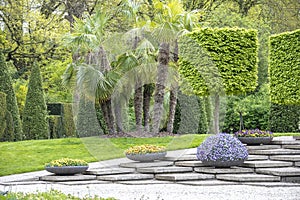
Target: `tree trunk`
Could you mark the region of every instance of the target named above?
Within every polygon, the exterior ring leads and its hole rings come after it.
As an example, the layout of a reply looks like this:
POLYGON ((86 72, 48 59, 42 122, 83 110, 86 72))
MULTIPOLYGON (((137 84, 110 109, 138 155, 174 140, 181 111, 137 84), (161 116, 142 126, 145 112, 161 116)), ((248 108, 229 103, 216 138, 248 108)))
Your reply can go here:
POLYGON ((136 121, 136 129, 139 133, 140 132, 143 130, 142 120, 143 112, 143 87, 138 84, 136 85, 138 88, 135 89, 134 100, 135 119, 136 121), (138 87, 139 85, 140 87, 138 87))
POLYGON ((115 128, 114 126, 115 122, 112 109, 111 104, 111 99, 108 99, 106 102, 107 109, 108 113, 108 117, 109 121, 108 120, 109 126, 108 125, 109 129, 109 132, 112 134, 116 133, 115 132, 115 128))
POLYGON ((159 63, 158 67, 157 76, 156 89, 154 97, 154 105, 153 126, 153 130, 152 130, 155 134, 159 132, 160 124, 162 116, 163 110, 163 106, 165 90, 165 83, 167 76, 168 72, 169 52, 169 44, 167 43, 161 43, 159 47, 159 52, 158 59, 159 63))
POLYGON ((146 84, 148 85, 144 85, 143 102, 143 110, 144 126, 144 131, 146 132, 150 132, 150 106, 151 98, 153 91, 153 85, 151 84, 146 84))
POLYGON ((239 112, 240 122, 240 132, 243 128, 244 129, 243 119, 242 112, 239 112))
POLYGON ((117 100, 114 106, 114 110, 116 123, 116 130, 119 134, 120 133, 124 132, 122 121, 122 108, 119 102, 117 100))
MULTIPOLYGON (((173 133, 173 126, 175 118, 176 106, 177 102, 178 86, 177 81, 171 89, 170 94, 169 111, 168 119, 167 124, 167 132, 173 133)), ((175 64, 177 65, 178 59, 179 61, 178 52, 178 43, 176 39, 175 43, 174 54, 173 59, 175 64)))
POLYGON ((214 97, 215 102, 214 109, 214 134, 218 134, 219 132, 219 121, 220 105, 220 97, 217 93, 214 97))

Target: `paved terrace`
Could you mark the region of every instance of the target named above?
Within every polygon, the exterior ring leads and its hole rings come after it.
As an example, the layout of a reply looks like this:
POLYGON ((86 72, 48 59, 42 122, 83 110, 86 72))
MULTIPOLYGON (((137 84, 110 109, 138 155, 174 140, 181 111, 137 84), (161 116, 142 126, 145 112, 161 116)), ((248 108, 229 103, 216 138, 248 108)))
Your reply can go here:
POLYGON ((269 145, 248 146, 250 156, 241 167, 223 168, 216 168, 204 166, 196 157, 196 149, 188 149, 168 152, 167 156, 164 160, 148 163, 133 162, 125 158, 111 160, 93 163, 89 163, 89 169, 85 174, 72 176, 56 176, 45 171, 41 171, 15 175, 0 177, 0 191, 26 192, 47 191, 51 189, 59 190, 67 194, 71 194, 80 197, 97 195, 103 197, 114 197, 121 200, 146 199, 166 199, 176 200, 187 199, 191 200, 196 199, 224 199, 233 200, 231 199, 264 200, 271 199, 300 200, 300 140, 295 140, 291 137, 279 137, 269 145))

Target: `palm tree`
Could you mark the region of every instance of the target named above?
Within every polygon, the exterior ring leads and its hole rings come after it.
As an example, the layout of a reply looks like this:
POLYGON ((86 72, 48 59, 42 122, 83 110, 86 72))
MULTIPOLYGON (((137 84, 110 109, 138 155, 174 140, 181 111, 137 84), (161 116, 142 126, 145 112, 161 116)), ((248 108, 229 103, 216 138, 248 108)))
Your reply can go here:
MULTIPOLYGON (((178 57, 178 53, 177 40, 178 36, 192 30, 195 24, 196 14, 195 16, 195 11, 187 12, 184 11, 183 6, 180 0, 167 0, 165 4, 157 0, 153 1, 156 11, 154 20, 156 24, 156 26, 153 32, 153 36, 159 41, 158 70, 158 75, 157 77, 155 94, 154 98, 155 102, 154 106, 153 125, 153 132, 158 134, 162 117, 162 112, 165 89, 166 80, 168 72, 168 67, 170 59, 170 46, 173 45, 175 46, 173 62, 177 63, 178 57)), ((169 118, 167 128, 169 133, 173 131, 173 124, 175 115, 175 111, 177 100, 177 94, 176 92, 177 88, 176 86, 171 90, 170 101, 169 118)))

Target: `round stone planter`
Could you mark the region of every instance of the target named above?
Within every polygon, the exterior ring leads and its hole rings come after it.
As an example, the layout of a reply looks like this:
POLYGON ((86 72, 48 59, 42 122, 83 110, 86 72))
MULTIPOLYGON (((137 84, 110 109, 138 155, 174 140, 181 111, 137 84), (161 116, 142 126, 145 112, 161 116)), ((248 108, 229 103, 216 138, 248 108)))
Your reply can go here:
POLYGON ((63 166, 61 167, 45 167, 45 169, 49 172, 53 173, 57 175, 72 175, 81 173, 87 170, 88 168, 88 166, 63 166))
POLYGON ((250 145, 268 144, 272 141, 273 138, 271 137, 238 137, 238 138, 242 143, 250 145))
POLYGON ((206 160, 201 162, 203 163, 203 164, 207 166, 209 166, 221 168, 227 168, 233 166, 238 166, 244 163, 244 160, 227 161, 216 161, 206 160))
POLYGON ((167 153, 168 152, 158 152, 160 153, 155 153, 139 154, 126 154, 126 157, 131 160, 135 161, 144 162, 153 162, 155 160, 159 160, 165 157, 167 153))

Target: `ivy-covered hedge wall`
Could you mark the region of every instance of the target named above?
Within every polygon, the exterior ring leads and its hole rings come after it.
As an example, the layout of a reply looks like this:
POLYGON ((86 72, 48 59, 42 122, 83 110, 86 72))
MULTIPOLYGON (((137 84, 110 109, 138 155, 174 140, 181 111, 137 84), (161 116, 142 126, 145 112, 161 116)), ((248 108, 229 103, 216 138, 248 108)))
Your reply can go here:
POLYGON ((257 31, 255 30, 240 29, 236 28, 222 28, 218 29, 206 28, 191 33, 184 36, 179 39, 179 45, 180 65, 179 72, 187 81, 192 88, 194 94, 199 95, 208 95, 215 89, 219 87, 229 95, 253 91, 257 85, 258 51, 258 44, 257 31))
POLYGON ((279 34, 270 37, 270 54, 269 52, 270 59, 269 63, 270 83, 271 97, 271 101, 276 104, 280 104, 291 105, 296 104, 300 105, 300 41, 300 29, 293 32, 279 34))

